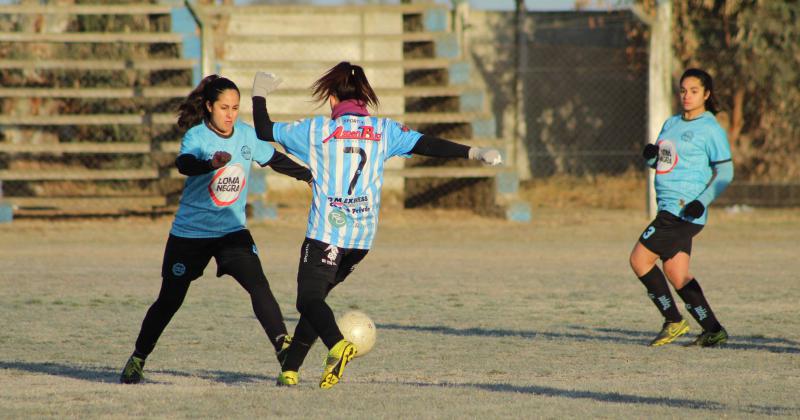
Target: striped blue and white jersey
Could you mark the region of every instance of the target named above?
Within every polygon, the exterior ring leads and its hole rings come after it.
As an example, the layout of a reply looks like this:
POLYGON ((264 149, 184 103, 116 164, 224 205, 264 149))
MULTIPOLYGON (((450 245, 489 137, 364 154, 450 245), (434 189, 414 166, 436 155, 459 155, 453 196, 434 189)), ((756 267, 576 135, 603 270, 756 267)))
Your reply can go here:
POLYGON ((244 229, 246 225, 245 209, 248 189, 248 180, 253 162, 263 165, 271 160, 275 152, 274 146, 257 138, 254 128, 240 121, 236 121, 231 137, 223 138, 202 123, 193 127, 185 133, 181 143, 180 154, 190 154, 201 160, 210 160, 217 151, 227 151, 231 156, 231 160, 223 167, 201 175, 187 177, 176 215, 170 233, 176 236, 190 238, 215 238, 244 229))
POLYGON ((334 120, 323 116, 308 118, 289 123, 274 123, 273 136, 276 142, 307 165, 313 174, 313 197, 308 218, 307 237, 343 248, 358 249, 370 249, 377 228, 385 161, 394 156, 408 156, 422 134, 390 119, 371 116, 344 115, 334 120))
MULTIPOLYGON (((655 187, 658 210, 665 210, 677 216, 682 217, 682 210, 685 205, 698 198, 710 183, 715 165, 731 161, 731 151, 727 136, 711 112, 706 111, 697 118, 685 121, 679 113, 666 121, 658 137, 659 154, 656 163, 655 187)), ((704 225, 707 220, 707 211, 699 218, 682 218, 693 223, 704 225)))

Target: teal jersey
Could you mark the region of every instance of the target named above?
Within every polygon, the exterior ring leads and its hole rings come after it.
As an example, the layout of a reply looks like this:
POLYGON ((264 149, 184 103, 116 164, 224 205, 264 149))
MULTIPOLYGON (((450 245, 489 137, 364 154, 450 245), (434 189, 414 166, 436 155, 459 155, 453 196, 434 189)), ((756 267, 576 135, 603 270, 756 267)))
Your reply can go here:
POLYGON ((656 161, 655 192, 659 211, 666 211, 693 223, 703 225, 707 222, 708 210, 699 218, 690 218, 683 215, 683 207, 700 196, 712 180, 713 169, 715 165, 731 161, 731 152, 726 133, 720 126, 713 114, 707 111, 695 119, 688 121, 683 119, 680 114, 669 118, 664 124, 658 138, 659 153, 656 161))
POLYGON ((263 165, 267 164, 273 157, 275 150, 272 145, 258 139, 254 128, 238 120, 231 136, 226 138, 220 136, 202 123, 195 126, 186 132, 181 143, 180 154, 190 154, 201 160, 210 160, 216 151, 225 151, 231 155, 231 159, 225 166, 205 174, 187 177, 178 209, 170 233, 176 236, 188 238, 217 238, 246 228, 245 210, 248 186, 248 180, 253 162, 263 165))
POLYGON ((328 244, 351 249, 370 249, 377 229, 385 161, 394 156, 406 156, 416 144, 422 134, 390 119, 368 116, 344 115, 336 119, 320 116, 300 120, 293 123, 274 123, 273 130, 274 140, 307 165, 313 174, 313 197, 309 214, 306 236, 328 244))

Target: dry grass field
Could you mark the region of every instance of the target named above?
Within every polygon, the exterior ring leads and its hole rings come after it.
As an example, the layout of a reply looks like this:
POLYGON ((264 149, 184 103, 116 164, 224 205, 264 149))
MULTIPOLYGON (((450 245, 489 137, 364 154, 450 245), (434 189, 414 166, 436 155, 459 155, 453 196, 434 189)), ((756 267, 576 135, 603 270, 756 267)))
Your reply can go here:
MULTIPOLYGON (((274 387, 279 367, 253 314, 247 296, 231 278, 214 278, 214 262, 195 284, 147 363, 148 384, 127 387, 117 383, 119 372, 130 352, 145 311, 158 292, 160 262, 171 219, 130 218, 114 220, 17 220, 0 228, 0 418, 68 417, 79 418, 531 418, 593 417, 616 418, 720 418, 800 417, 800 289, 796 275, 800 272, 800 212, 791 210, 732 213, 712 208, 711 222, 695 242, 693 269, 721 321, 732 335, 728 347, 720 349, 685 348, 677 344, 655 349, 646 346, 662 322, 627 263, 628 253, 647 221, 641 210, 590 210, 562 207, 534 209, 534 222, 524 225, 479 217, 467 212, 385 209, 374 249, 343 286, 328 299, 337 314, 355 307, 370 314, 378 326, 378 342, 371 353, 354 361, 340 384, 328 392, 317 388, 324 353, 321 344, 314 347, 301 373, 301 385, 294 390, 274 387)), ((305 211, 282 207, 279 220, 251 224, 265 270, 291 329, 297 320, 294 299, 296 266, 305 227, 305 211)))

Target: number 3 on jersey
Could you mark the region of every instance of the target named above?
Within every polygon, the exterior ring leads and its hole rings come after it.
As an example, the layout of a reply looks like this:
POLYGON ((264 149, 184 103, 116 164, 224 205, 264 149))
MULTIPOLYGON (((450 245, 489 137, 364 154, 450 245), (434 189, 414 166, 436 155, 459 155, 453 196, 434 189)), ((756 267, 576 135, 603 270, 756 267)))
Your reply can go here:
POLYGON ((356 184, 361 174, 367 159, 366 152, 360 147, 344 147, 344 153, 351 153, 360 155, 360 160, 357 167, 349 186, 348 195, 352 195, 356 184))

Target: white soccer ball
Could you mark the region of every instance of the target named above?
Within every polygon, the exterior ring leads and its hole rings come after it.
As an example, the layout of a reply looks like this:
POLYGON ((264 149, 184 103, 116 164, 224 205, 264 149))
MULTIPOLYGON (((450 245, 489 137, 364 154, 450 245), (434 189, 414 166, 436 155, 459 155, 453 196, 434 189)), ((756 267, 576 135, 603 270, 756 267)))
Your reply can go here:
POLYGON ((376 328, 374 322, 364 313, 360 311, 349 311, 337 319, 337 324, 345 339, 353 343, 357 350, 356 358, 362 356, 368 353, 374 345, 376 340, 376 328))

